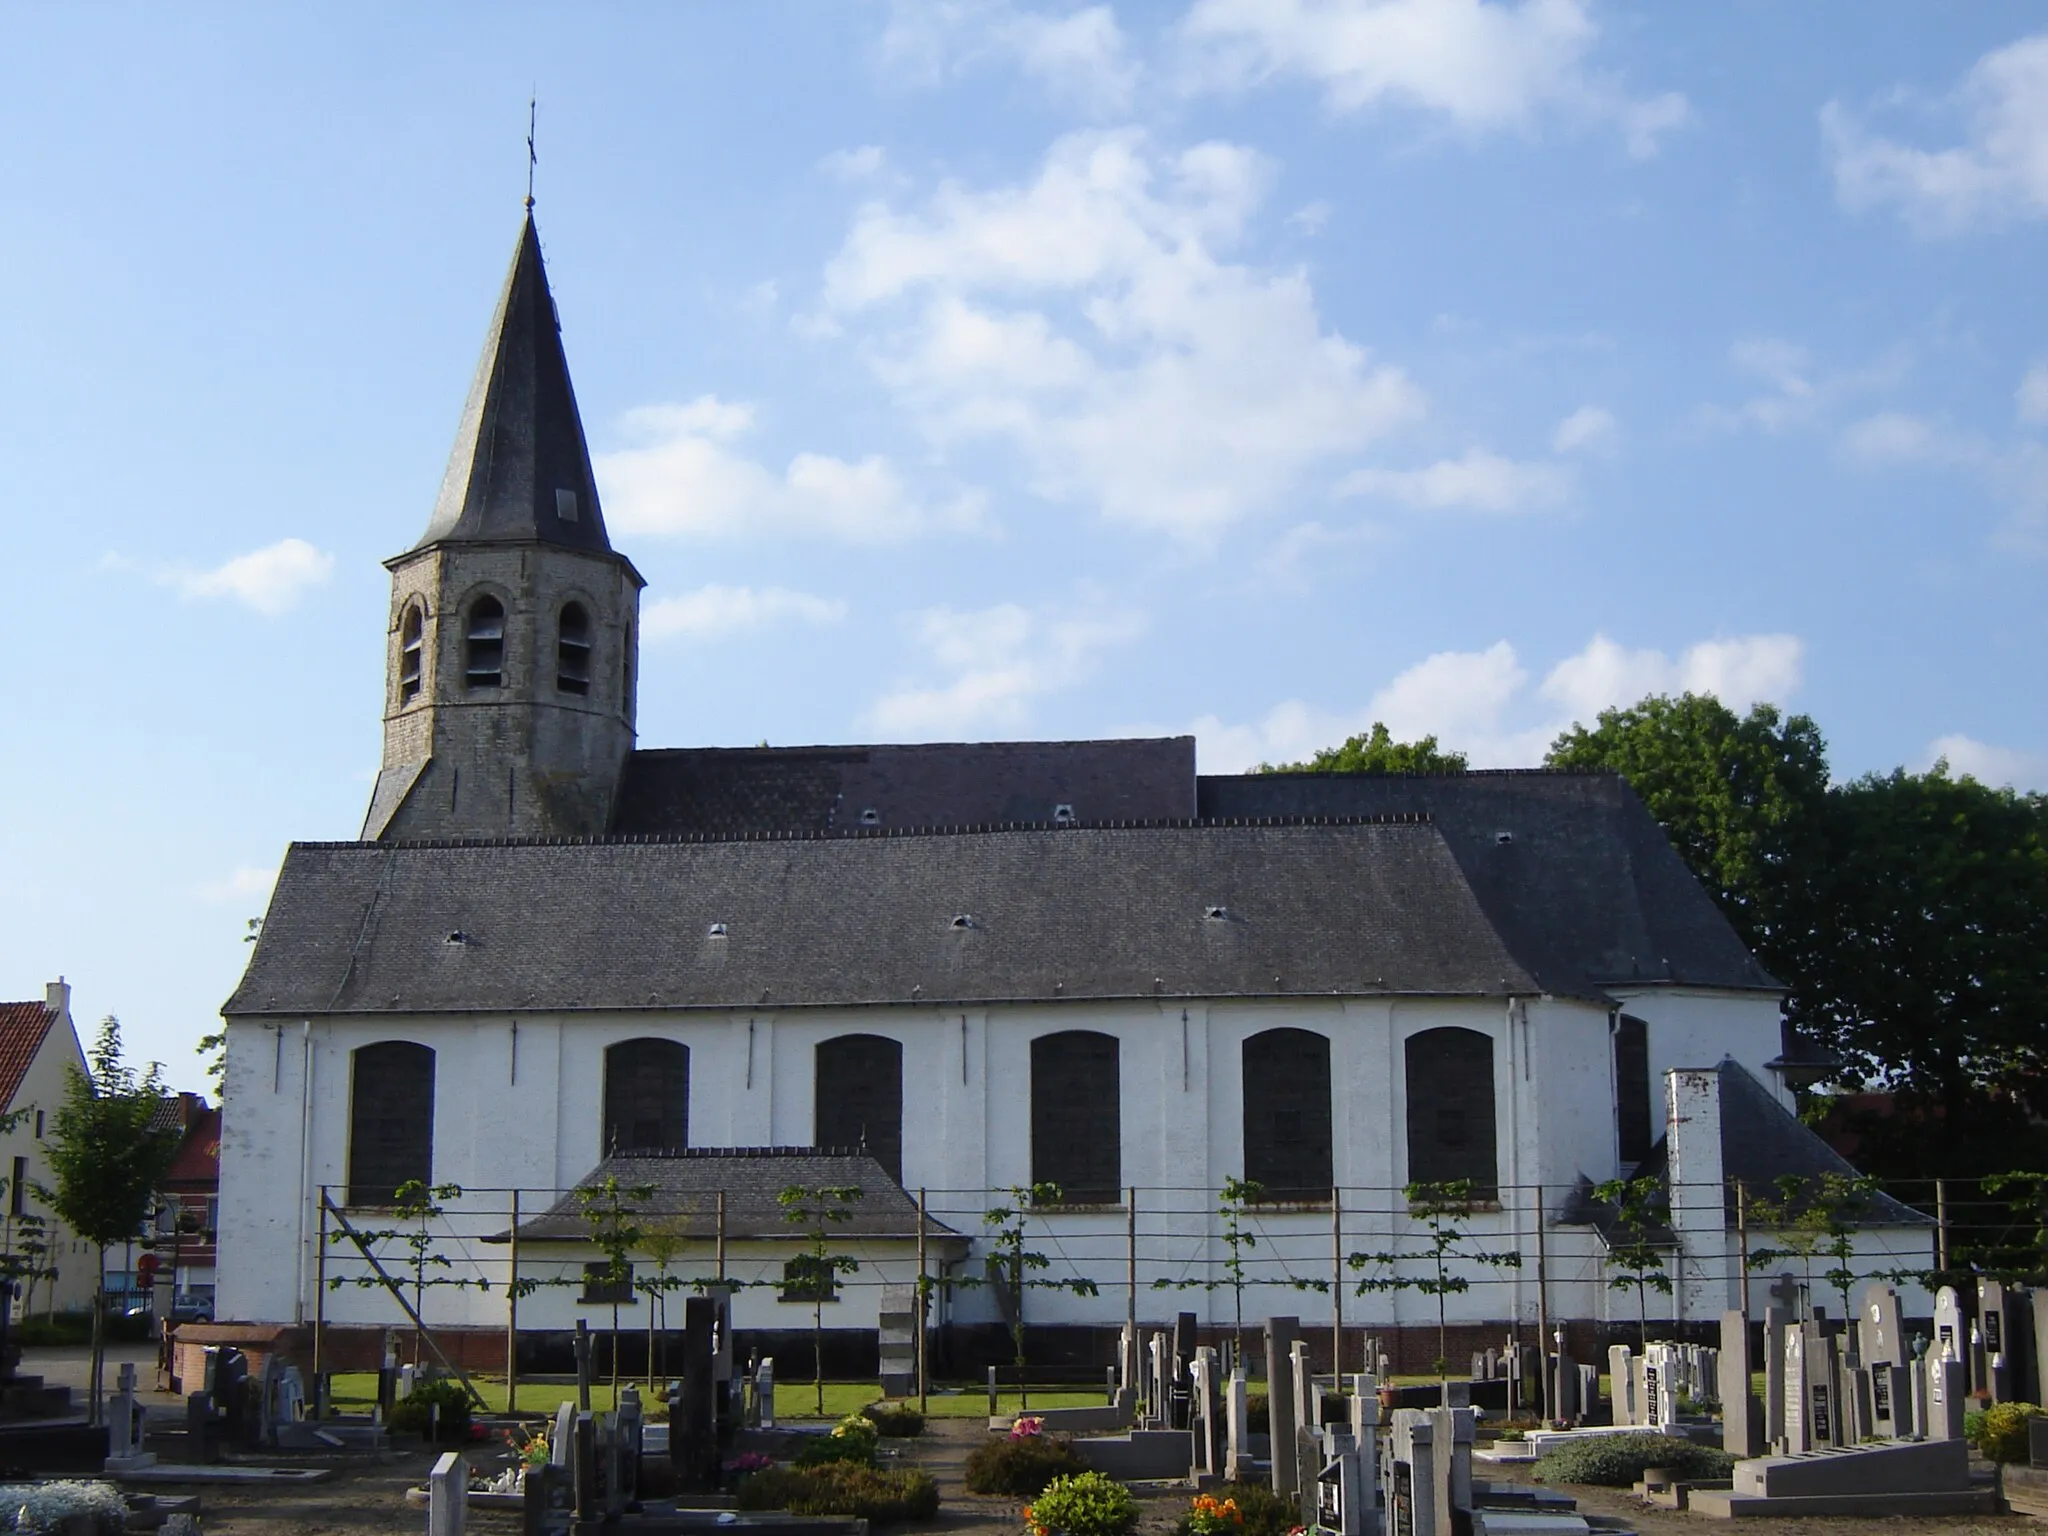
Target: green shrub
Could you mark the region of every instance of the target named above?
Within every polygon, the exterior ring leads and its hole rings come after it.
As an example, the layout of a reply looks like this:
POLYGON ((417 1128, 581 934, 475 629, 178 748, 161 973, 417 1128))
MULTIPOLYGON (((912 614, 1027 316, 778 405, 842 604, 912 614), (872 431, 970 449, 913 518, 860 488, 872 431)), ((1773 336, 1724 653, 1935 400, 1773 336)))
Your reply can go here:
POLYGON ((1981 1413, 1965 1416, 1977 1421, 1973 1428, 1966 1422, 1966 1434, 1988 1461, 2006 1464, 2025 1464, 2029 1458, 2029 1420, 2044 1415, 2043 1407, 2028 1403, 2008 1403, 1994 1406, 1981 1413))
POLYGON ((965 1487, 974 1494, 1036 1496, 1057 1478, 1089 1471, 1089 1466, 1066 1437, 1042 1434, 1011 1438, 991 1439, 974 1448, 964 1463, 965 1487))
POLYGON ((469 1440, 472 1400, 459 1382, 448 1377, 420 1381, 410 1394, 393 1406, 388 1422, 391 1429, 426 1436, 434 1432, 435 1420, 432 1410, 439 1407, 437 1444, 469 1440))
POLYGON ((1261 1391, 1248 1391, 1246 1399, 1247 1407, 1247 1432, 1251 1434, 1270 1434, 1270 1402, 1268 1393, 1261 1391))
POLYGON ((876 1424, 858 1413, 841 1419, 828 1435, 807 1437, 806 1442, 796 1458, 796 1465, 801 1468, 833 1464, 848 1464, 871 1467, 877 1463, 876 1450, 880 1432, 876 1424))
POLYGON ((906 1402, 883 1399, 868 1405, 862 1410, 862 1415, 876 1426, 882 1436, 894 1438, 907 1438, 921 1435, 925 1428, 925 1416, 920 1410, 906 1402))
MULTIPOLYGON (((1233 1527, 1238 1536, 1286 1536, 1301 1523, 1298 1503, 1275 1493, 1267 1483, 1234 1482, 1224 1484, 1210 1491, 1210 1496, 1219 1502, 1228 1501, 1236 1506, 1239 1520, 1233 1527)), ((1185 1516, 1175 1528, 1176 1536, 1193 1536, 1193 1522, 1185 1516)))
POLYGON ((931 1519, 939 1509, 939 1488, 929 1474, 916 1468, 880 1469, 843 1461, 796 1469, 766 1469, 750 1473, 740 1483, 735 1497, 739 1509, 746 1511, 785 1510, 794 1515, 856 1517, 877 1525, 931 1519))
POLYGON ((1138 1505, 1127 1486, 1093 1470, 1053 1480, 1024 1512, 1027 1529, 1035 1536, 1049 1536, 1054 1531, 1070 1536, 1128 1536, 1139 1519, 1138 1505))
POLYGON ((1641 1480, 1645 1467, 1667 1467, 1682 1481, 1706 1481, 1730 1477, 1735 1459, 1723 1451, 1678 1438, 1645 1433, 1627 1434, 1594 1437, 1566 1444, 1543 1455, 1535 1464, 1535 1475, 1546 1483, 1577 1483, 1626 1488, 1641 1480))

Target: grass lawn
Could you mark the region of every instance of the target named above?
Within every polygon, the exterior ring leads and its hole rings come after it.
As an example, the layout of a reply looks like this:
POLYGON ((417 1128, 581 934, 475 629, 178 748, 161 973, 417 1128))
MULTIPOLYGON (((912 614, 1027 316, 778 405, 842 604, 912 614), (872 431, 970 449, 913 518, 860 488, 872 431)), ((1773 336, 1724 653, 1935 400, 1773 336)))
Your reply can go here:
MULTIPOLYGON (((881 1397, 879 1382, 826 1382, 824 1386, 825 1419, 836 1421, 881 1397)), ((532 1380, 521 1378, 517 1403, 521 1413, 550 1414, 560 1402, 575 1399, 574 1380, 532 1380)), ((366 1412, 376 1402, 376 1373, 343 1373, 334 1375, 332 1389, 335 1406, 345 1411, 366 1412)), ((976 1418, 987 1416, 986 1388, 978 1385, 952 1393, 934 1392, 930 1399, 930 1416, 976 1418)), ((775 1391, 779 1420, 818 1419, 816 1389, 812 1383, 781 1381, 775 1391)), ((1048 1387, 1028 1393, 1032 1408, 1096 1405, 1104 1401, 1101 1390, 1048 1387)), ((472 1373, 471 1379, 492 1412, 503 1412, 507 1403, 504 1378, 472 1373)), ((592 1409, 606 1413, 616 1407, 609 1381, 592 1383, 592 1409)), ((1021 1412, 1018 1392, 1009 1389, 999 1394, 999 1412, 1021 1412)), ((659 1412, 658 1393, 650 1399, 644 1379, 639 1384, 644 1404, 659 1412)))

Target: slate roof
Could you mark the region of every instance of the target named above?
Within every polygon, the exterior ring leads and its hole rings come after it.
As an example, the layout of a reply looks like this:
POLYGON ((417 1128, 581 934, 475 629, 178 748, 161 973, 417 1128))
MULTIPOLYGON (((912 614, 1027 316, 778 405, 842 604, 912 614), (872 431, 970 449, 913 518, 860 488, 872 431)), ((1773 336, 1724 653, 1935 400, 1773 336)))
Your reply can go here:
MULTIPOLYGON (((576 1189, 598 1188, 611 1176, 625 1189, 652 1188, 652 1195, 623 1197, 643 1221, 656 1217, 674 1225, 684 1237, 711 1239, 718 1234, 718 1194, 725 1194, 724 1228, 727 1238, 802 1238, 802 1227, 787 1220, 777 1196, 788 1187, 860 1189, 861 1198, 847 1206, 848 1221, 831 1223, 834 1233, 851 1237, 916 1238, 917 1205, 872 1156, 860 1152, 802 1147, 765 1148, 690 1149, 667 1155, 609 1156, 579 1182, 576 1189)), ((521 1241, 590 1241, 590 1228, 582 1203, 571 1190, 545 1212, 518 1228, 521 1241)), ((927 1214, 926 1237, 958 1244, 960 1234, 927 1214)))
POLYGON ((528 211, 456 434, 454 446, 430 522, 415 548, 443 542, 543 542, 591 551, 611 552, 535 224, 528 211), (557 490, 574 495, 573 517, 564 517, 557 490))
POLYGON ((1204 817, 1277 817, 1423 814, 1435 822, 1503 940, 1529 966, 1547 991, 1577 995, 1639 983, 1680 983, 1724 988, 1783 990, 1746 949, 1624 778, 1614 773, 1521 770, 1450 775, 1304 774, 1205 776, 1199 781, 1199 813, 1204 817))
MULTIPOLYGON (((1724 1058, 1719 1064, 1723 1174, 1732 1191, 1727 1202, 1727 1225, 1732 1231, 1736 1223, 1732 1187, 1738 1180, 1754 1198, 1780 1199, 1778 1180, 1788 1176, 1815 1182, 1826 1174, 1858 1179, 1860 1172, 1780 1103, 1756 1077, 1736 1061, 1724 1058)), ((1929 1226, 1932 1219, 1885 1194, 1875 1194, 1851 1226, 1929 1226)), ((1664 1177, 1668 1169, 1668 1140, 1660 1139, 1637 1175, 1664 1177)))
POLYGON ((249 969, 225 1010, 229 1015, 844 1005, 1191 996, 1529 994, 1538 985, 1489 921, 1436 826, 1413 821, 1042 828, 727 841, 572 840, 294 845, 287 854, 249 969))
POLYGON ((0 1112, 11 1108, 14 1096, 58 1016, 43 1000, 19 1002, 0 1002, 0 1112))
POLYGON ((1061 805, 1081 822, 1185 820, 1195 815, 1195 741, 1186 737, 1096 741, 963 743, 635 751, 627 762, 612 828, 616 835, 747 835, 847 831, 873 825, 891 830, 1028 822, 1054 824, 1061 805))

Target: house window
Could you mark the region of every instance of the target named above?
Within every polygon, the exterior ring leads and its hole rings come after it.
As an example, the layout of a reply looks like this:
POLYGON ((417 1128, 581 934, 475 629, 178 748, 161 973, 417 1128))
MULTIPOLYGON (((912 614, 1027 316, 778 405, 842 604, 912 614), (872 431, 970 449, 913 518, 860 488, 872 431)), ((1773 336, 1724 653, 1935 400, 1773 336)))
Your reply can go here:
POLYGON ((470 608, 466 631, 465 684, 469 689, 496 688, 502 684, 505 646, 505 609, 497 599, 488 595, 479 598, 470 608))
POLYGON ((401 623, 401 644, 399 666, 399 704, 409 704, 421 692, 423 671, 423 611, 417 603, 408 605, 401 623))
POLYGON ((819 1148, 864 1149, 900 1184, 902 1176, 902 1047, 898 1040, 858 1033, 820 1042, 815 1051, 814 1142, 819 1148))
POLYGON ((388 1041, 360 1047, 353 1053, 348 1174, 348 1202, 356 1207, 393 1204, 398 1188, 409 1182, 431 1183, 435 1070, 435 1052, 426 1046, 406 1041, 388 1041))
POLYGON ((1470 1180, 1475 1198, 1490 1200, 1497 1197, 1497 1155, 1495 1125, 1494 1043, 1490 1035, 1467 1029, 1443 1026, 1410 1036, 1405 1047, 1408 1179, 1413 1184, 1438 1184, 1470 1180))
POLYGON ((1652 1149, 1655 1127, 1653 1122, 1646 1024, 1642 1019, 1626 1014, 1619 1017, 1614 1035, 1615 1105, 1618 1157, 1623 1166, 1635 1166, 1647 1160, 1652 1149))
POLYGON ((8 1193, 10 1216, 19 1218, 26 1214, 27 1161, 25 1157, 17 1156, 13 1159, 12 1172, 8 1193))
POLYGON ((590 624, 586 610, 578 603, 571 602, 563 607, 559 616, 557 656, 557 687, 559 691, 586 695, 589 689, 591 649, 590 624))
POLYGON ((1245 1178, 1262 1186, 1266 1199, 1327 1201, 1333 1185, 1330 1042, 1326 1035, 1283 1027, 1248 1037, 1242 1045, 1245 1178))
POLYGON ((689 1052, 687 1046, 672 1040, 640 1038, 612 1044, 605 1052, 603 1151, 605 1155, 676 1151, 688 1146, 689 1052))
POLYGON ((583 1268, 584 1288, 578 1302, 585 1305, 606 1304, 633 1304, 636 1300, 633 1285, 633 1265, 629 1262, 623 1265, 623 1273, 616 1279, 612 1277, 611 1267, 608 1261, 585 1263, 583 1268))
POLYGON ((1116 1203, 1121 1197, 1119 1042, 1114 1036, 1092 1031, 1068 1031, 1035 1037, 1031 1049, 1031 1182, 1057 1185, 1065 1202, 1080 1204, 1116 1203))
POLYGON ((836 1302, 839 1298, 835 1269, 829 1257, 821 1258, 812 1254, 800 1254, 786 1261, 778 1300, 784 1303, 836 1302))

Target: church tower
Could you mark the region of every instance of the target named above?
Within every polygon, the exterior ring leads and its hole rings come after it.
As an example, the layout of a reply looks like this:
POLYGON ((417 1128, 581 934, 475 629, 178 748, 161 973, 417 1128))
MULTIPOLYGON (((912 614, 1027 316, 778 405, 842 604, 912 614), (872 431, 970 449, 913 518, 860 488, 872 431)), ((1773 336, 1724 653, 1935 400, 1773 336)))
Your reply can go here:
POLYGON ((534 222, 529 209, 480 360, 431 520, 417 545, 385 563, 392 574, 382 766, 361 836, 366 840, 602 834, 608 827, 621 773, 634 743, 640 574, 609 544, 534 222))

